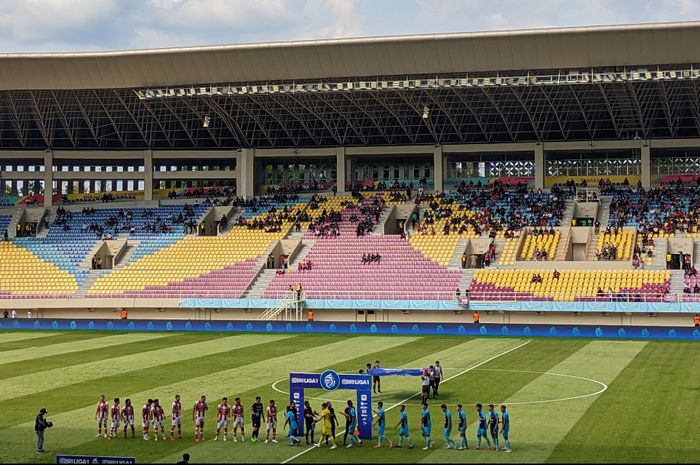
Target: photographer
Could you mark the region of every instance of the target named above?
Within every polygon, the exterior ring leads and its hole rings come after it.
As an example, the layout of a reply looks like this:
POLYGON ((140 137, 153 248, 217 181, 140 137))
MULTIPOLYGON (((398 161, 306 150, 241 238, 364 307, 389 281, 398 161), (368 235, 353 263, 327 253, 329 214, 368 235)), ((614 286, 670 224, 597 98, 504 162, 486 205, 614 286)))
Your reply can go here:
POLYGON ((53 423, 45 419, 44 416, 47 412, 46 408, 42 408, 39 413, 36 417, 35 424, 35 430, 37 437, 37 453, 43 453, 44 451, 43 447, 44 439, 44 430, 53 426, 53 423))

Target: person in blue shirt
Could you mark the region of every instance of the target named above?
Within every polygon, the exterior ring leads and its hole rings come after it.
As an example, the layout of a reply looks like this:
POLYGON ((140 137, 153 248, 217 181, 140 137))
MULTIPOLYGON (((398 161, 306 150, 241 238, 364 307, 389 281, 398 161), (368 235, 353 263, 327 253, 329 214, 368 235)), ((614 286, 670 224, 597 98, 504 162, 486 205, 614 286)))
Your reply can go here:
POLYGON ((488 404, 488 420, 491 437, 493 441, 493 450, 498 450, 499 436, 498 426, 499 424, 499 418, 498 414, 495 410, 493 404, 488 404))
POLYGON ((422 435, 425 440, 425 446, 422 450, 428 450, 432 445, 432 441, 430 437, 431 433, 431 426, 432 428, 430 413, 428 409, 428 405, 425 401, 422 405, 420 420, 422 435))
POLYGON ((407 448, 412 449, 414 446, 413 440, 409 434, 408 423, 408 416, 405 410, 405 405, 402 405, 399 407, 400 411, 400 418, 398 423, 396 427, 399 428, 399 439, 398 443, 397 448, 401 448, 403 443, 403 439, 407 438, 409 447, 407 448))
POLYGON ((462 404, 457 404, 458 424, 458 429, 460 437, 461 442, 459 450, 464 450, 468 449, 468 445, 466 436, 467 424, 467 420, 465 412, 464 413, 462 404))
POLYGON ((344 433, 343 445, 348 448, 352 447, 356 444, 360 444, 363 442, 354 434, 357 424, 357 417, 356 410, 351 399, 347 401, 347 406, 344 411, 343 414, 346 420, 345 432, 344 433), (348 435, 351 442, 347 443, 348 435))
POLYGON ((481 442, 482 438, 485 439, 487 445, 491 448, 491 445, 486 432, 487 426, 487 419, 482 407, 481 403, 476 404, 477 418, 477 444, 476 449, 480 450, 481 446, 481 442))
POLYGON ((383 407, 383 402, 379 401, 377 405, 378 410, 374 412, 376 415, 376 419, 375 424, 377 427, 377 435, 378 443, 373 447, 378 448, 382 448, 382 440, 386 440, 388 442, 389 448, 393 448, 393 442, 385 434, 386 420, 385 415, 385 411, 383 407))
POLYGON ((299 444, 300 440, 297 436, 297 417, 296 404, 292 403, 286 410, 285 417, 286 417, 284 426, 289 426, 288 432, 288 436, 290 441, 290 446, 294 446, 299 444))
POLYGON ((456 444, 451 438, 451 433, 453 425, 452 420, 451 412, 447 408, 446 404, 442 404, 441 408, 444 414, 444 428, 443 432, 444 438, 446 442, 446 449, 456 448, 456 444))
POLYGON ((501 405, 500 410, 501 408, 501 433, 503 437, 504 441, 504 446, 503 450, 506 452, 512 452, 510 443, 509 438, 509 413, 508 413, 505 405, 501 405))

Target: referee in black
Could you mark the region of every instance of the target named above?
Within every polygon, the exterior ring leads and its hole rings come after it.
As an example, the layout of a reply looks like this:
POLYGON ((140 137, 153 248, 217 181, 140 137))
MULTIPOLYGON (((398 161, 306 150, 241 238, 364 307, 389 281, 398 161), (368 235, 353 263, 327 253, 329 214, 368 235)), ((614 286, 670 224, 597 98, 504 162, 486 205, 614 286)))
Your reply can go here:
POLYGON ((41 408, 35 420, 35 432, 37 436, 37 446, 36 453, 43 453, 45 452, 43 448, 44 440, 44 431, 52 426, 52 423, 46 420, 44 416, 47 412, 46 408, 41 408))

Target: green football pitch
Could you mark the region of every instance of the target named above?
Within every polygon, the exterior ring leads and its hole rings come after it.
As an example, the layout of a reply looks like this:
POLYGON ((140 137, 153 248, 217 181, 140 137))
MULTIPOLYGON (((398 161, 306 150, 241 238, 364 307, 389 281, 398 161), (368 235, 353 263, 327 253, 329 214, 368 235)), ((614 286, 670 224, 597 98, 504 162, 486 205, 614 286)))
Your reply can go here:
MULTIPOLYGON (((292 463, 319 462, 698 462, 700 451, 700 346, 697 342, 629 341, 610 340, 265 334, 67 332, 1 332, 0 337, 0 462, 55 462, 55 454, 135 457, 138 463, 174 463, 187 451, 193 462, 241 462, 292 463), (435 446, 425 452, 418 427, 420 379, 392 376, 382 379, 382 393, 373 399, 385 402, 389 437, 397 440, 398 404, 405 402, 416 449, 374 449, 372 440, 359 447, 330 450, 288 446, 286 431, 279 431, 279 444, 250 443, 250 406, 257 395, 266 403, 274 398, 281 407, 288 402, 288 376, 291 371, 322 372, 325 368, 352 374, 376 359, 385 367, 424 368, 438 359, 445 368, 440 401, 430 403, 435 446), (174 394, 181 394, 185 411, 184 440, 153 442, 140 439, 140 409, 147 398, 159 398, 168 412, 174 394), (510 413, 512 453, 476 450, 475 403, 506 404, 510 413), (95 406, 100 395, 132 399, 136 413, 137 439, 96 439, 95 406), (246 443, 213 442, 215 407, 222 396, 241 397, 246 409, 246 443), (469 451, 446 450, 442 434, 440 403, 447 403, 454 416, 456 403, 463 403, 467 414, 469 451), (204 442, 194 443, 190 409, 197 397, 206 393, 210 407, 204 442), (45 455, 35 453, 34 416, 44 406, 55 426, 46 432, 45 455)), ((318 411, 323 398, 332 400, 338 413, 351 391, 308 391, 312 405, 318 411)))

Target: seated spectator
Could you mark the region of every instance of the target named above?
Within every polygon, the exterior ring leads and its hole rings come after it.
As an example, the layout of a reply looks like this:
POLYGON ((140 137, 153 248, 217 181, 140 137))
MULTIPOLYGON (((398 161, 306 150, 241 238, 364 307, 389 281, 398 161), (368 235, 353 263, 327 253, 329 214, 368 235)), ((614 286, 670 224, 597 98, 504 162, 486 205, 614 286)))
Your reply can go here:
POLYGON ((556 268, 553 272, 553 279, 557 279, 557 281, 560 277, 560 273, 556 268))
POLYGON ((690 292, 691 294, 691 290, 689 282, 685 282, 684 285, 683 289, 683 293, 689 294, 690 292))

